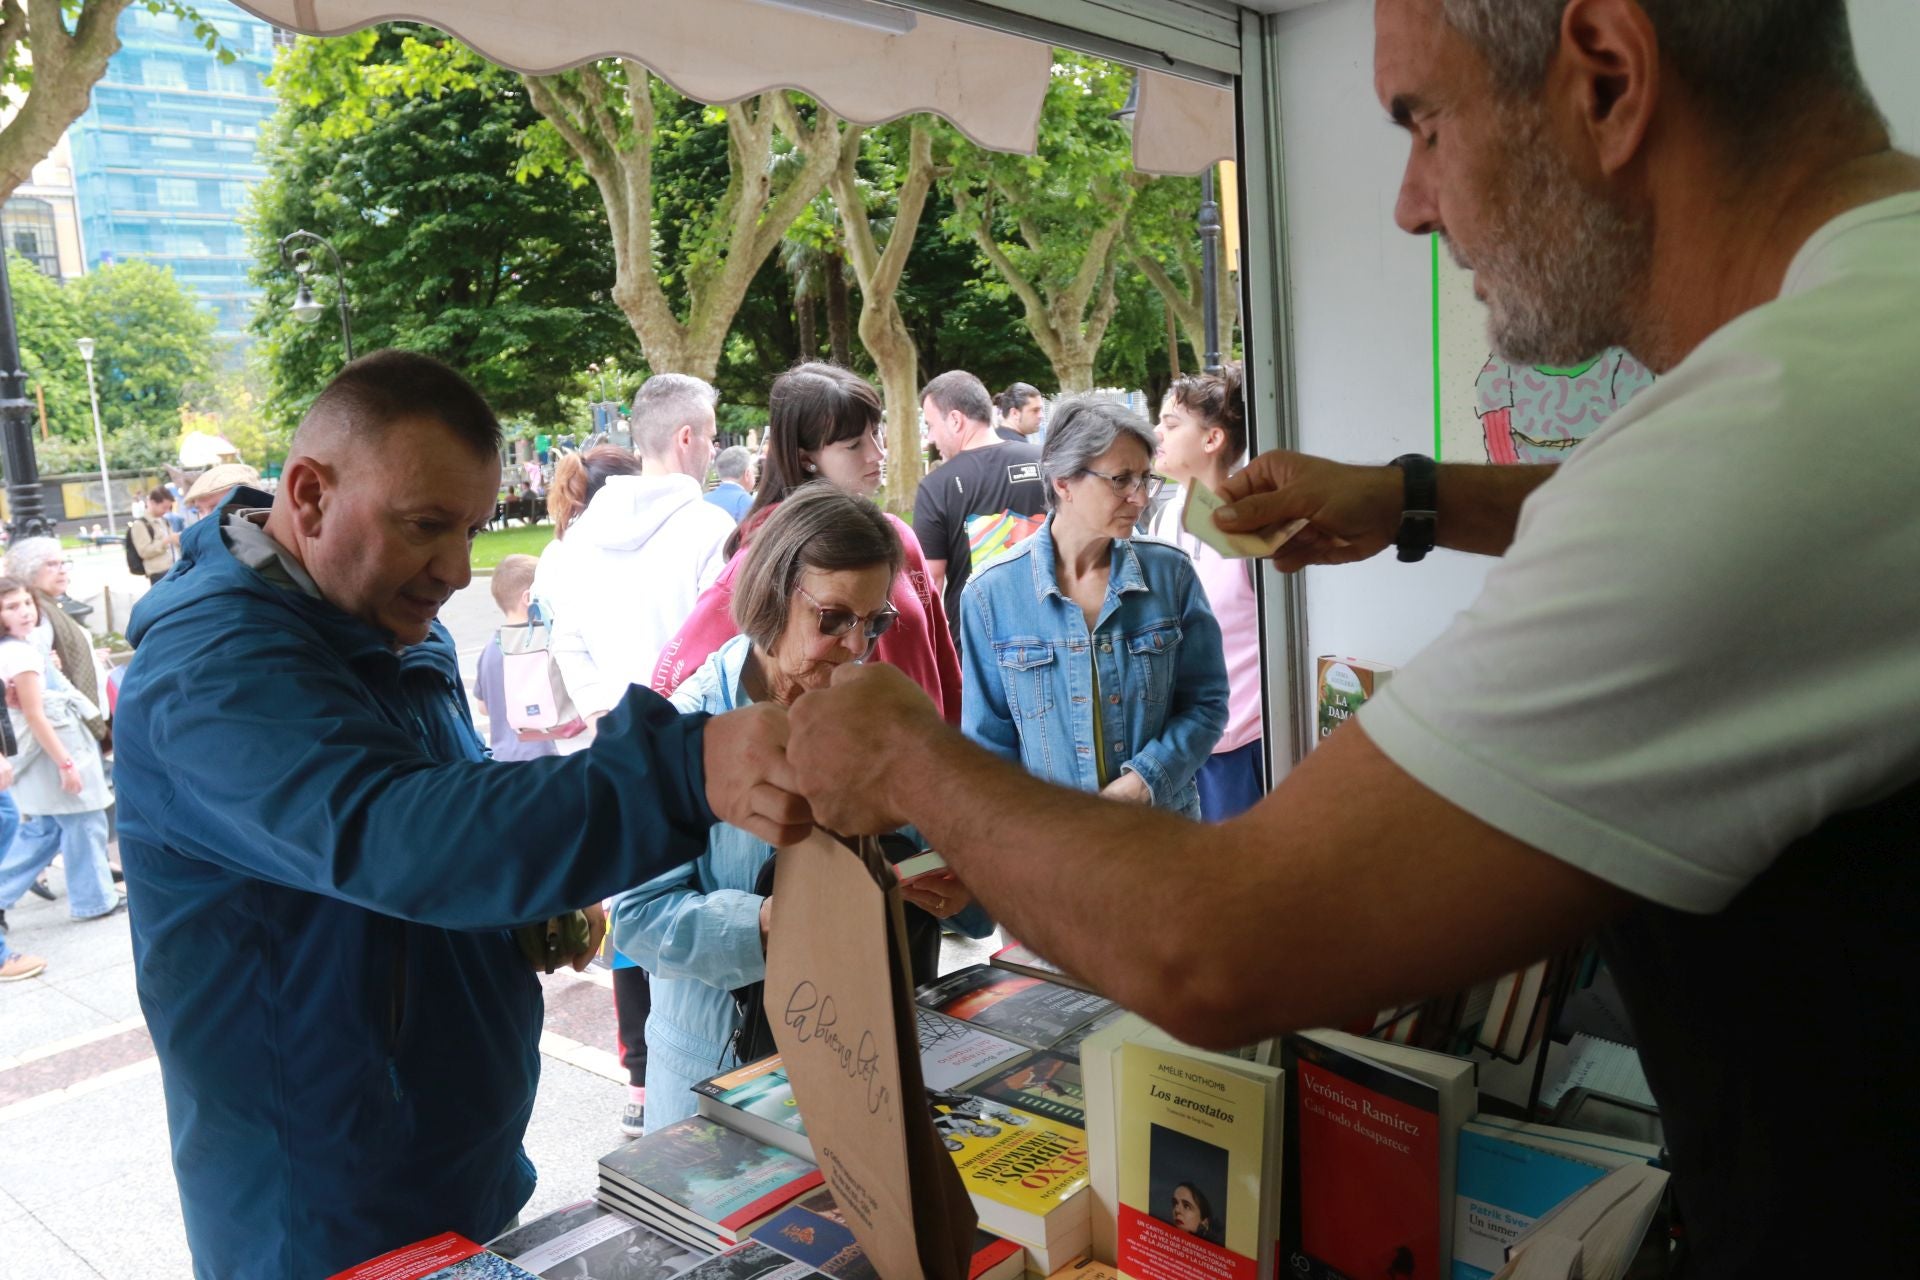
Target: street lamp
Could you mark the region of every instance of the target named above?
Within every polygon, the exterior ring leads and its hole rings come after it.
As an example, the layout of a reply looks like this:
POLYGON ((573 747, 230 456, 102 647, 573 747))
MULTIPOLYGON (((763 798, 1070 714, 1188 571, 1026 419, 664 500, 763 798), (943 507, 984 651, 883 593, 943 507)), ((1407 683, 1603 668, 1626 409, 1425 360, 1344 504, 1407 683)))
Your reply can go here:
MULTIPOLYGON (((1217 373, 1222 368, 1218 319, 1218 248, 1223 229, 1220 207, 1216 199, 1214 183, 1215 164, 1209 163, 1201 175, 1201 202, 1196 220, 1202 251, 1202 277, 1203 339, 1206 351, 1201 354, 1205 373, 1217 373)), ((1139 106, 1140 79, 1136 71, 1123 106, 1108 117, 1121 123, 1130 131, 1139 106)))
POLYGON ((303 323, 315 323, 325 311, 325 305, 315 299, 310 288, 309 275, 313 265, 312 252, 304 243, 297 247, 293 247, 295 241, 309 241, 325 250, 331 259, 336 273, 345 358, 348 363, 354 359, 350 323, 350 301, 343 264, 336 250, 327 240, 310 231, 296 230, 278 241, 282 261, 296 273, 299 283, 296 295, 290 309, 295 317, 303 323))
POLYGON ((114 514, 114 503, 104 448, 104 439, 98 402, 93 361, 95 350, 95 341, 90 337, 78 338, 76 345, 86 367, 100 473, 103 484, 103 499, 107 510, 108 534, 117 536, 114 514))
POLYGON ((10 520, 9 532, 12 540, 53 534, 54 524, 44 513, 43 496, 31 432, 32 408, 25 395, 25 374, 21 366, 14 313, 4 253, 0 251, 0 448, 4 453, 10 520))

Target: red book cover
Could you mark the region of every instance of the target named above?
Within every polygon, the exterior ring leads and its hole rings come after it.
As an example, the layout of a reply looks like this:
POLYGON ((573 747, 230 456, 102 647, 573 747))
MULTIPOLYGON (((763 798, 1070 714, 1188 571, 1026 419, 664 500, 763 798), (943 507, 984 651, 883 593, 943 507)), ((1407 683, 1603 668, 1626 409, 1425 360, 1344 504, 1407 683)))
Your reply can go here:
POLYGON ((447 1232, 386 1253, 331 1276, 329 1280, 455 1280, 511 1280, 515 1277, 537 1280, 532 1274, 489 1252, 481 1246, 454 1232, 447 1232))
POLYGON ((1118 1208, 1118 1233, 1117 1266, 1123 1276, 1139 1280, 1260 1280, 1258 1260, 1235 1252, 1195 1234, 1191 1234, 1123 1203, 1118 1208))
POLYGON ((1295 1280, 1423 1280, 1444 1275, 1451 1260, 1441 1258, 1441 1150, 1438 1091, 1421 1080, 1307 1040, 1290 1037, 1287 1043, 1287 1172, 1284 1182, 1282 1271, 1295 1280))

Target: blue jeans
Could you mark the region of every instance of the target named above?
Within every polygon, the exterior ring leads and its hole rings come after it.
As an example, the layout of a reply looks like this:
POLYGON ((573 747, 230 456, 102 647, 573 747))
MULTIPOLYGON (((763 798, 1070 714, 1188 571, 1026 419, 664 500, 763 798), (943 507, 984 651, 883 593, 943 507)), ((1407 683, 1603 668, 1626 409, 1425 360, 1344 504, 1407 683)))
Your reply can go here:
POLYGON ((1197 773, 1195 781, 1199 794, 1203 821, 1211 823, 1223 822, 1240 815, 1259 801, 1263 795, 1263 740, 1257 740, 1232 750, 1213 754, 1197 773))
MULTIPOLYGON (((66 883, 70 912, 74 919, 87 919, 106 914, 115 907, 116 900, 107 859, 108 821, 105 810, 33 817, 20 826, 7 851, 0 858, 0 910, 11 908, 55 855, 65 852, 66 883)), ((5 806, 17 816, 11 796, 5 806)))

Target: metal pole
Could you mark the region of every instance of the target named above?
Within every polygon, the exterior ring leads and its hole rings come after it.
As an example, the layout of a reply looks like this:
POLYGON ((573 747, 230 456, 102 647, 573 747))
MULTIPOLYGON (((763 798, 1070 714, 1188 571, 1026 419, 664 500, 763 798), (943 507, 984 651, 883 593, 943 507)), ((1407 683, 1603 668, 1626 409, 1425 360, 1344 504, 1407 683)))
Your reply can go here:
POLYGON ((353 346, 350 327, 350 299, 342 260, 331 243, 319 235, 302 229, 289 233, 280 240, 279 247, 283 263, 294 267, 297 255, 306 256, 310 251, 290 249, 293 241, 311 241, 325 249, 334 266, 338 289, 337 303, 340 311, 345 359, 349 364, 354 358, 353 346))
POLYGON ((25 374, 21 366, 13 306, 4 253, 0 251, 0 450, 4 455, 10 516, 10 536, 15 542, 24 537, 51 535, 55 530, 44 512, 43 497, 30 429, 32 409, 25 396, 25 374))
POLYGON ((1221 367, 1218 315, 1218 258, 1222 229, 1220 209, 1215 197, 1214 166, 1210 164, 1201 176, 1201 202, 1198 217, 1198 228, 1202 243, 1203 272, 1202 293, 1204 341, 1207 349, 1203 356, 1204 368, 1207 373, 1216 373, 1221 367))
POLYGON ((114 513, 114 502, 104 448, 104 439, 98 403, 93 361, 90 355, 84 361, 88 377, 90 398, 100 472, 103 483, 103 497, 107 512, 108 531, 110 536, 117 536, 114 513))

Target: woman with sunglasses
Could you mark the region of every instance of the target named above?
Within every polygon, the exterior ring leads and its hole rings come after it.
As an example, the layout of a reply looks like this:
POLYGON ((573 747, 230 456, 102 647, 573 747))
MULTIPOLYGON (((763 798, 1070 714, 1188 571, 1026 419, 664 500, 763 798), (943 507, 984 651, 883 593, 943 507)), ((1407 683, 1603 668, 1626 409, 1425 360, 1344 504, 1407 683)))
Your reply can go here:
MULTIPOLYGON (((889 596, 905 561, 902 541, 885 515, 869 501, 820 482, 791 492, 760 528, 739 565, 730 602, 739 634, 721 645, 671 696, 680 711, 719 714, 752 702, 790 703, 804 692, 826 686, 838 666, 867 660, 900 617, 889 596)), ((742 1020, 732 991, 764 980, 773 848, 743 830, 716 824, 702 857, 612 900, 608 927, 615 946, 651 973, 652 1009, 646 1023, 646 1132, 651 1132, 694 1114, 693 1084, 736 1065, 742 1020)), ((984 937, 994 926, 956 879, 906 882, 901 889, 907 901, 970 936, 984 937)))
MULTIPOLYGON (((771 514, 799 487, 820 479, 851 495, 870 499, 881 486, 885 456, 881 433, 882 403, 871 385, 842 367, 808 361, 777 377, 770 391, 767 452, 755 498, 726 547, 731 562, 695 606, 694 612, 663 650, 651 683, 654 690, 668 696, 735 632, 729 608, 743 554, 771 514)), ((895 578, 890 599, 899 618, 880 639, 871 658, 900 669, 928 692, 949 723, 958 723, 960 708, 960 669, 943 604, 930 586, 921 547, 907 524, 890 515, 885 517, 904 547, 904 569, 895 578)))
POLYGON ((1057 403, 1040 462, 1051 516, 1038 532, 974 573, 963 593, 960 611, 964 660, 963 731, 983 746, 1059 784, 1199 817, 1195 778, 1227 724, 1228 690, 1221 635, 1189 558, 1174 546, 1131 537, 1135 525, 1161 485, 1150 465, 1158 441, 1144 419, 1116 399, 1081 395, 1057 403))

